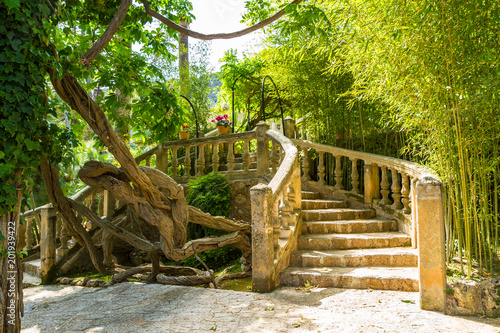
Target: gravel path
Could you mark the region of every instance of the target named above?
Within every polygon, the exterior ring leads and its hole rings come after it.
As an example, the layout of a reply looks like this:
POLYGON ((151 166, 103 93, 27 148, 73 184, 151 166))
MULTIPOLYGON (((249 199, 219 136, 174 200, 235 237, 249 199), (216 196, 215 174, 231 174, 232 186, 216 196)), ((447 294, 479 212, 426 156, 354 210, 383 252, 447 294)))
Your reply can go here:
POLYGON ((475 332, 479 333, 500 332, 500 319, 446 316, 440 313, 419 310, 418 293, 405 292, 338 289, 313 289, 309 291, 284 288, 269 294, 262 294, 177 286, 150 285, 139 283, 122 283, 104 289, 67 286, 43 286, 25 289, 25 314, 22 320, 24 332, 142 332, 261 332, 427 332, 475 332))

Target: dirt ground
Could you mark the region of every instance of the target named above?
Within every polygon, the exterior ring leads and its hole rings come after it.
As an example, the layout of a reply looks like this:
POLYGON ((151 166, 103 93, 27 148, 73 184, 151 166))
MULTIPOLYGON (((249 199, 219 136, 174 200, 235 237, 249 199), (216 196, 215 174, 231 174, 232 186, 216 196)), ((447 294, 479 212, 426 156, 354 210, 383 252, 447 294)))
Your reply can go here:
POLYGON ((70 286, 39 286, 25 290, 25 314, 22 320, 23 332, 197 332, 353 332, 475 332, 479 333, 500 332, 500 319, 448 316, 441 313, 419 310, 418 293, 388 291, 341 289, 328 288, 322 289, 298 290, 294 288, 283 288, 267 294, 177 286, 169 286, 128 282, 105 288, 90 288, 70 286))

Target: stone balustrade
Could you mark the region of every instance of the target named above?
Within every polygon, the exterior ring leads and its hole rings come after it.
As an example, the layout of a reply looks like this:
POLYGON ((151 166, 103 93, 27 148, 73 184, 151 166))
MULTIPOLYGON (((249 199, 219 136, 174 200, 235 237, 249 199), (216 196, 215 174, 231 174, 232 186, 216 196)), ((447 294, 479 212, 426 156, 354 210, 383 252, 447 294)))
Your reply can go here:
POLYGON ((185 183, 191 179, 199 177, 214 171, 225 174, 230 179, 245 179, 257 177, 257 166, 252 155, 255 150, 256 142, 255 131, 222 135, 214 137, 202 137, 193 139, 181 140, 166 142, 158 146, 156 154, 156 168, 164 172, 180 183, 185 183))
POLYGON ((445 247, 445 236, 441 180, 428 169, 418 164, 403 160, 321 144, 305 140, 306 135, 295 131, 294 135, 297 139, 290 140, 301 150, 301 174, 304 182, 330 188, 332 193, 356 199, 397 219, 399 229, 412 237, 412 245, 419 250, 419 275, 421 305, 422 309, 444 311, 446 282, 445 247))

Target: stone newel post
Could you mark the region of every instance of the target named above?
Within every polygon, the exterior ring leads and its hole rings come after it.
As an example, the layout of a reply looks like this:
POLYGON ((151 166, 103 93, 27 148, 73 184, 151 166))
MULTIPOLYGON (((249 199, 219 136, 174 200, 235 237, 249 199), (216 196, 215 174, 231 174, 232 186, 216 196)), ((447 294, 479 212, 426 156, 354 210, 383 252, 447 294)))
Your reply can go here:
POLYGON ((289 117, 288 117, 284 119, 284 124, 286 137, 293 139, 295 138, 295 131, 296 133, 295 125, 295 121, 293 118, 289 117))
POLYGON ((420 305, 422 309, 436 311, 445 311, 446 303, 446 294, 445 296, 446 282, 445 247, 445 237, 444 220, 441 182, 431 177, 424 177, 417 182, 416 187, 416 200, 417 232, 419 255, 419 260, 418 264, 419 270, 420 305))
POLYGON ((275 288, 273 275, 274 269, 274 259, 273 232, 272 217, 269 213, 273 205, 272 198, 272 192, 271 188, 264 184, 258 184, 250 189, 251 210, 252 218, 252 280, 253 290, 261 292, 270 292, 275 288))

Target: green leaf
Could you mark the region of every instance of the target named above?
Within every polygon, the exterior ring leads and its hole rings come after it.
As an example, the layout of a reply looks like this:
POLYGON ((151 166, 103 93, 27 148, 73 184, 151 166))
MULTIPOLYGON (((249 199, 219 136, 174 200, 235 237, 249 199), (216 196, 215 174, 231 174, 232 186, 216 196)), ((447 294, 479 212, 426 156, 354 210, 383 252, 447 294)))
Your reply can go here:
POLYGON ((19 8, 20 6, 20 0, 2 0, 8 8, 8 9, 12 9, 19 8))

